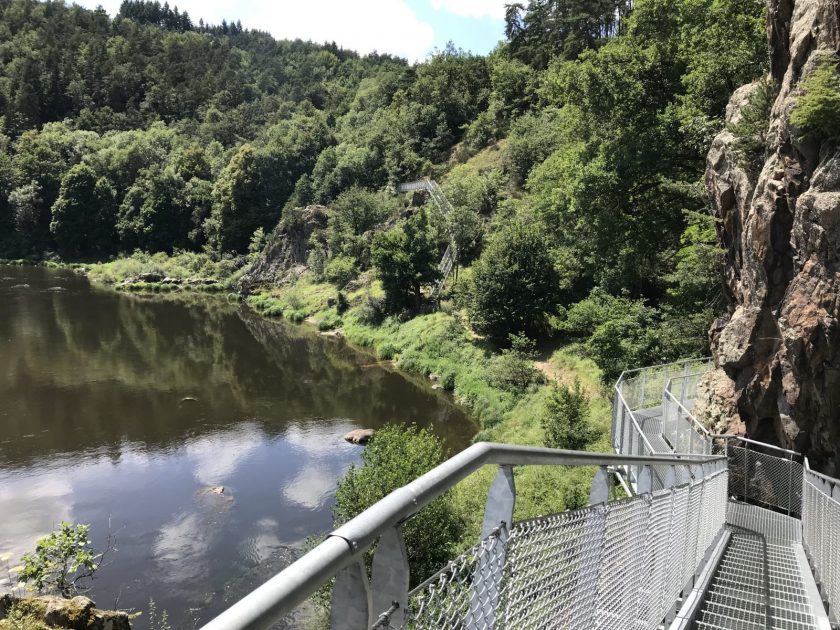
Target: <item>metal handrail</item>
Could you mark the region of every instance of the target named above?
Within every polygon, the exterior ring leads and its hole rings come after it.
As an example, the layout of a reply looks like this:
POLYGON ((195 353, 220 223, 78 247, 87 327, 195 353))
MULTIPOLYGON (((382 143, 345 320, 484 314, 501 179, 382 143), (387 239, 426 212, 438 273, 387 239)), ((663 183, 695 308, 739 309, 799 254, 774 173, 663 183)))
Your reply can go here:
MULTIPOLYGON (((802 457, 802 454, 796 451, 784 448, 774 445, 750 439, 740 435, 734 434, 709 434, 712 439, 736 440, 755 445, 765 449, 769 449, 785 453, 791 456, 802 457)), ((825 478, 831 480, 830 476, 825 478)))
POLYGON ((690 420, 692 425, 708 438, 716 437, 711 434, 680 401, 676 399, 676 398, 671 391, 665 390, 664 396, 669 398, 685 413, 687 418, 690 420))
POLYGON ((624 398, 620 390, 616 389, 616 392, 622 404, 629 414, 632 424, 650 454, 655 453, 654 449, 643 432, 634 413, 624 398))
POLYGON ((710 456, 686 454, 634 456, 563 450, 482 442, 470 447, 403 487, 399 488, 327 536, 325 541, 204 626, 204 630, 229 630, 233 628, 267 628, 291 611, 331 578, 358 558, 387 530, 405 521, 471 474, 487 464, 505 467, 527 465, 596 466, 649 466, 653 465, 692 466, 725 460, 724 456, 710 456))
POLYGON ((623 380, 625 376, 645 371, 657 369, 670 366, 682 365, 688 363, 705 361, 710 364, 713 360, 711 357, 700 357, 698 358, 689 358, 676 361, 638 368, 623 371, 618 380, 618 384, 623 380))

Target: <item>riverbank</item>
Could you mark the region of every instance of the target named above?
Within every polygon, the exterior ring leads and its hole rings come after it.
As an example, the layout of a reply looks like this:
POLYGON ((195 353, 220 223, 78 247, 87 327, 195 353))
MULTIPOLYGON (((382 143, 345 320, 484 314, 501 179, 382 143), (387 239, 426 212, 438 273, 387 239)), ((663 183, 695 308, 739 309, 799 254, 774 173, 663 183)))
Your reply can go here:
MULTIPOLYGON (((262 289, 244 298, 233 287, 247 265, 244 260, 214 261, 204 254, 182 253, 174 256, 138 254, 111 262, 67 265, 94 282, 122 291, 140 294, 215 294, 228 299, 243 300, 255 312, 268 319, 284 319, 313 327, 313 332, 336 337, 373 352, 378 359, 390 362, 402 372, 427 379, 432 388, 449 392, 457 403, 466 408, 481 428, 474 439, 531 445, 544 445, 541 419, 546 413, 546 401, 555 382, 570 384, 579 379, 590 400, 589 422, 600 436, 589 448, 593 450, 609 450, 610 401, 603 388, 600 370, 573 346, 543 348, 531 365, 535 368, 531 382, 522 387, 496 383, 499 371, 506 369, 501 352, 468 330, 464 316, 451 301, 445 301, 440 310, 409 317, 386 316, 382 304, 383 293, 379 282, 365 274, 341 291, 331 284, 319 282, 306 271, 292 284, 262 289)), ((585 469, 564 470, 530 467, 517 471, 517 520, 580 506, 586 501, 592 471, 585 469)), ((493 471, 485 470, 460 483, 454 497, 468 525, 465 545, 475 540, 481 525, 480 519, 493 471)))

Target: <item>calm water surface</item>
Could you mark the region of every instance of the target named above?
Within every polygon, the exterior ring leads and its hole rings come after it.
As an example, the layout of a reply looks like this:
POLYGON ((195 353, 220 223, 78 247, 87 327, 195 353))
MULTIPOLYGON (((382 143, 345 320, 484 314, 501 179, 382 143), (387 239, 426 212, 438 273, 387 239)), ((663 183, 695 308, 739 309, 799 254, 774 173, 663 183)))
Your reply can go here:
MULTIPOLYGON (((150 599, 168 612, 175 628, 199 625, 295 559, 306 536, 330 530, 335 483, 362 452, 341 439, 348 430, 398 421, 432 427, 456 451, 465 447, 476 428, 447 398, 378 364, 368 355, 299 327, 262 320, 242 308, 217 301, 147 300, 89 286, 87 280, 69 272, 0 266, 0 554, 10 565, 61 520, 91 524, 94 543, 101 549, 112 532, 117 544, 94 583, 91 595, 100 607, 146 610, 150 599), (222 496, 205 491, 212 486, 225 486, 222 496)), ((145 628, 142 616, 134 625, 145 628)), ((0 580, 6 573, 0 560, 0 580)))

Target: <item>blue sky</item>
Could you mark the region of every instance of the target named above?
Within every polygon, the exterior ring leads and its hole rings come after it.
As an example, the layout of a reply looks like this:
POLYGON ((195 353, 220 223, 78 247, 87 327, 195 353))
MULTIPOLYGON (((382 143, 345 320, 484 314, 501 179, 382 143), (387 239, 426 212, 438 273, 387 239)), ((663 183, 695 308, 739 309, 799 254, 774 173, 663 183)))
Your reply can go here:
MULTIPOLYGON (((504 5, 506 0, 190 0, 169 0, 170 4, 187 10, 195 22, 200 18, 211 23, 219 23, 222 19, 242 21, 244 27, 270 31, 276 38, 298 38, 316 41, 336 41, 339 45, 365 53, 375 50, 405 57, 412 61, 422 60, 435 47, 442 48, 450 39, 460 48, 483 54, 491 51, 503 36, 504 5)), ((101 5, 113 16, 118 10, 121 0, 77 0, 78 4, 92 8, 101 5)))

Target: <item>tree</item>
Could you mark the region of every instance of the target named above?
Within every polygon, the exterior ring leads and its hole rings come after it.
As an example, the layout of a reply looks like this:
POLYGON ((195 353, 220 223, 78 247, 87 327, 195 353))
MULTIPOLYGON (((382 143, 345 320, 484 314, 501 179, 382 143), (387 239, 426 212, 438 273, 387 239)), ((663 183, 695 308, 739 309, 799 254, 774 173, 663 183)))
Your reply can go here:
POLYGON ((471 322, 476 331, 498 342, 504 342, 510 334, 526 333, 534 337, 544 326, 546 314, 554 309, 556 297, 560 288, 560 277, 554 265, 551 252, 551 244, 548 239, 544 227, 534 220, 520 217, 500 229, 491 239, 473 268, 472 282, 469 289, 468 310, 471 322))
MULTIPOLYGON (((441 440, 425 429, 387 425, 378 430, 362 453, 362 466, 352 466, 338 485, 333 515, 335 527, 345 523, 396 489, 407 484, 444 461, 446 454, 441 440)), ((448 561, 464 530, 464 525, 454 510, 450 494, 447 493, 424 508, 403 524, 403 533, 408 555, 412 588, 431 575, 448 561)))
POLYGON ((814 136, 820 140, 836 138, 840 132, 840 75, 838 75, 836 58, 826 56, 821 58, 812 72, 803 79, 801 86, 803 92, 791 113, 791 122, 805 133, 814 136))
POLYGON ((30 249, 44 246, 41 234, 40 227, 42 221, 41 216, 43 203, 41 186, 35 179, 27 184, 14 189, 9 194, 9 204, 11 209, 14 226, 25 249, 30 249))
POLYGON ((162 251, 170 252, 177 248, 188 247, 190 231, 193 226, 193 197, 189 195, 184 181, 170 168, 152 167, 143 171, 127 193, 119 209, 117 228, 123 248, 130 250, 139 248, 152 252, 162 251))
POLYGON ((233 156, 216 181, 213 191, 213 206, 209 223, 208 240, 219 252, 238 251, 245 251, 251 236, 258 227, 270 230, 279 218, 282 204, 275 205, 267 195, 267 180, 271 176, 267 156, 249 144, 244 144, 233 156))
POLYGON ((370 266, 370 248, 374 229, 384 222, 396 209, 393 198, 385 194, 371 192, 357 187, 353 187, 341 193, 332 205, 332 212, 328 218, 327 242, 334 255, 341 254, 352 257, 362 270, 370 266))
POLYGON ((411 306, 419 308, 422 302, 422 287, 437 280, 440 274, 437 268, 438 251, 428 231, 425 213, 419 212, 390 230, 377 234, 372 243, 372 258, 385 292, 389 309, 395 310, 411 306))
POLYGON ((544 442, 547 447, 572 450, 583 450, 597 438, 597 432, 588 424, 589 400, 579 380, 575 379, 572 387, 561 383, 552 387, 546 402, 546 408, 541 420, 544 433, 544 442))
POLYGON ((99 553, 92 547, 89 538, 90 525, 75 525, 62 521, 57 530, 38 540, 34 552, 25 554, 21 559, 23 567, 18 576, 22 581, 32 584, 39 592, 56 593, 65 598, 69 598, 89 588, 88 582, 100 567, 104 553, 99 553))
POLYGON ((93 169, 86 165, 80 164, 72 167, 63 177, 58 198, 52 207, 52 219, 50 225, 50 231, 57 244, 60 253, 67 256, 78 256, 106 250, 113 244, 114 218, 114 192, 107 180, 103 178, 98 178, 93 169))

